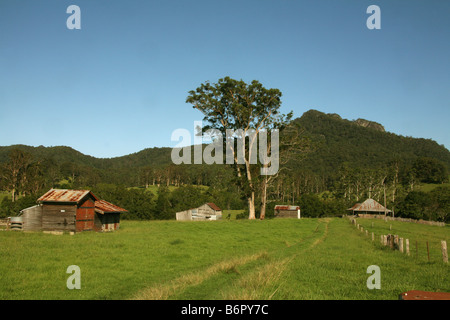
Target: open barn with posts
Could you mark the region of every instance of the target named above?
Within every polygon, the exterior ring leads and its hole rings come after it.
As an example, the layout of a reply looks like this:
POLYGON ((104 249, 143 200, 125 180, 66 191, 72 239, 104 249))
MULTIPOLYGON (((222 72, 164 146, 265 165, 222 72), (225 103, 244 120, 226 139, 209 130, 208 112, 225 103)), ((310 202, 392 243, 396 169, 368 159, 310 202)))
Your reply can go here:
POLYGON ((188 221, 195 220, 193 221, 204 220, 218 220, 222 219, 222 211, 216 204, 212 203, 206 203, 199 207, 176 213, 176 219, 180 221, 188 221))
POLYGON ((70 232, 95 231, 110 231, 119 229, 120 221, 120 214, 127 212, 126 210, 96 197, 90 190, 81 190, 51 189, 37 200, 38 204, 34 206, 21 210, 21 215, 23 223, 21 228, 25 231, 47 231, 70 232))
POLYGON ((392 212, 392 211, 386 208, 379 203, 373 199, 370 198, 361 203, 357 203, 352 207, 346 210, 353 212, 353 215, 357 215, 363 217, 367 215, 379 214, 383 214, 386 215, 392 212))

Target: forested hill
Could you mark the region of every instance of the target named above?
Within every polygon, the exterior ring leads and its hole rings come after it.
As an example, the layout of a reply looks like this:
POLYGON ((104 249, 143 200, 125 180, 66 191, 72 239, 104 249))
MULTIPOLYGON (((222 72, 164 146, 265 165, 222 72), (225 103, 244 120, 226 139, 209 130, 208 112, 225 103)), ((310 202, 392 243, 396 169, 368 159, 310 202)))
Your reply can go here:
POLYGON ((141 174, 144 169, 152 168, 153 173, 158 170, 161 177, 165 170, 171 163, 171 148, 148 148, 132 154, 113 158, 96 158, 82 153, 70 147, 64 146, 46 147, 42 146, 34 147, 22 145, 11 145, 13 146, 0 147, 0 165, 7 162, 11 151, 18 149, 25 152, 31 157, 31 161, 40 163, 43 169, 44 175, 53 175, 54 178, 45 177, 55 182, 63 178, 71 178, 78 183, 69 186, 72 187, 86 185, 94 185, 101 182, 108 183, 121 184, 133 186, 142 184, 141 174))
POLYGON ((34 147, 23 145, 14 145, 10 146, 0 146, 0 163, 7 161, 9 152, 14 149, 20 149, 32 155, 35 160, 50 160, 60 164, 67 162, 72 162, 78 165, 85 166, 90 166, 97 169, 109 169, 129 167, 133 168, 151 165, 162 166, 169 164, 170 158, 171 148, 148 148, 132 154, 113 158, 96 158, 82 153, 70 147, 64 146, 46 147, 42 146, 34 147))
POLYGON ((385 131, 382 125, 368 120, 360 119, 353 121, 342 119, 338 114, 327 114, 314 110, 309 110, 293 121, 301 127, 314 143, 315 151, 310 153, 301 166, 319 174, 326 174, 338 170, 341 165, 346 164, 351 167, 368 168, 376 168, 397 161, 407 165, 411 164, 420 157, 432 158, 441 162, 450 168, 450 152, 443 146, 430 139, 406 137, 385 131))
MULTIPOLYGON (((310 137, 314 147, 314 151, 309 153, 306 158, 301 164, 301 171, 306 170, 325 178, 336 173, 344 165, 359 168, 377 168, 387 165, 393 161, 398 161, 405 165, 409 165, 421 157, 431 158, 440 162, 450 169, 450 151, 432 140, 399 136, 393 133, 386 132, 381 124, 363 119, 353 121, 342 119, 338 114, 327 114, 314 110, 309 110, 293 121, 304 130, 303 134, 310 137)), ((165 171, 168 166, 174 167, 170 159, 171 148, 150 148, 125 156, 108 159, 97 158, 83 154, 69 147, 61 146, 54 147, 14 145, 0 148, 0 163, 7 162, 10 151, 16 148, 24 151, 31 155, 33 159, 44 163, 46 167, 58 167, 63 176, 77 175, 86 178, 81 180, 88 184, 99 182, 120 183, 135 185, 143 183, 141 177, 143 168, 149 168, 165 171)), ((185 166, 182 170, 189 171, 189 182, 200 181, 207 183, 207 177, 216 175, 214 169, 209 166, 185 166), (198 174, 203 176, 199 181, 198 174)))

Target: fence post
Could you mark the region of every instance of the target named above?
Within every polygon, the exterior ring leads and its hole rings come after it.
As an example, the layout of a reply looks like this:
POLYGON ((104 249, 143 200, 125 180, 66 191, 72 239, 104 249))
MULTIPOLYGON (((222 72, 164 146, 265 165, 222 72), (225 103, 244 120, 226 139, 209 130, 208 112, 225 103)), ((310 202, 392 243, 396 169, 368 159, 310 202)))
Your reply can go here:
POLYGON ((406 253, 409 257, 410 254, 409 247, 409 239, 407 239, 405 241, 406 249, 406 253))
POLYGON ((403 243, 403 238, 399 238, 399 248, 400 252, 404 253, 402 252, 404 252, 403 243))
POLYGON ((448 257, 447 248, 447 244, 445 240, 441 241, 441 246, 443 258, 443 262, 448 263, 448 257))
POLYGON ((372 240, 373 242, 375 238, 374 237, 374 232, 372 232, 372 240))

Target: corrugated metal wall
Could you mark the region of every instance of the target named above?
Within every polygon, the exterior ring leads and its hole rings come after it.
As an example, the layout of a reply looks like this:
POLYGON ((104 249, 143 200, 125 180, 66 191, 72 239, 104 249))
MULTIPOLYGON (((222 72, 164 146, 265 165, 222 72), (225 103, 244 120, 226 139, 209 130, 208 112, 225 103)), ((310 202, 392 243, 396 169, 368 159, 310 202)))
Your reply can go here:
POLYGON ((95 202, 91 199, 87 199, 80 205, 76 212, 76 230, 77 232, 94 230, 95 208, 95 202))
POLYGON ((42 206, 36 206, 32 207, 22 210, 23 226, 23 231, 41 231, 42 229, 42 206))

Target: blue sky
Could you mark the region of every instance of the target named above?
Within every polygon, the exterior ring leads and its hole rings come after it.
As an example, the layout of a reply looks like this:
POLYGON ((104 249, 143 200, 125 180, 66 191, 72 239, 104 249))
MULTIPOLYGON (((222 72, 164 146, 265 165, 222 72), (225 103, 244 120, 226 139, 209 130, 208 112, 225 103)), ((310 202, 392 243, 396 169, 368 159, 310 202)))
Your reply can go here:
POLYGON ((274 0, 194 0, 186 1, 43 0, 35 1, 0 0, 0 145, 22 144, 52 146, 67 145, 94 157, 115 157, 137 152, 145 148, 175 146, 170 136, 175 129, 184 128, 193 132, 194 121, 202 119, 202 115, 185 102, 188 92, 206 81, 214 82, 226 76, 250 82, 255 79, 268 88, 279 88, 283 94, 283 112, 294 111, 294 116, 299 117, 309 109, 338 114, 349 120, 363 118, 383 124, 387 131, 406 136, 429 138, 450 148, 449 122, 450 112, 450 2, 441 0, 427 1, 410 1, 318 0, 314 1, 274 0), (374 4, 381 8, 381 30, 370 30, 366 27, 367 7, 374 4), (81 8, 81 30, 70 30, 66 27, 67 7, 73 4, 81 8))

